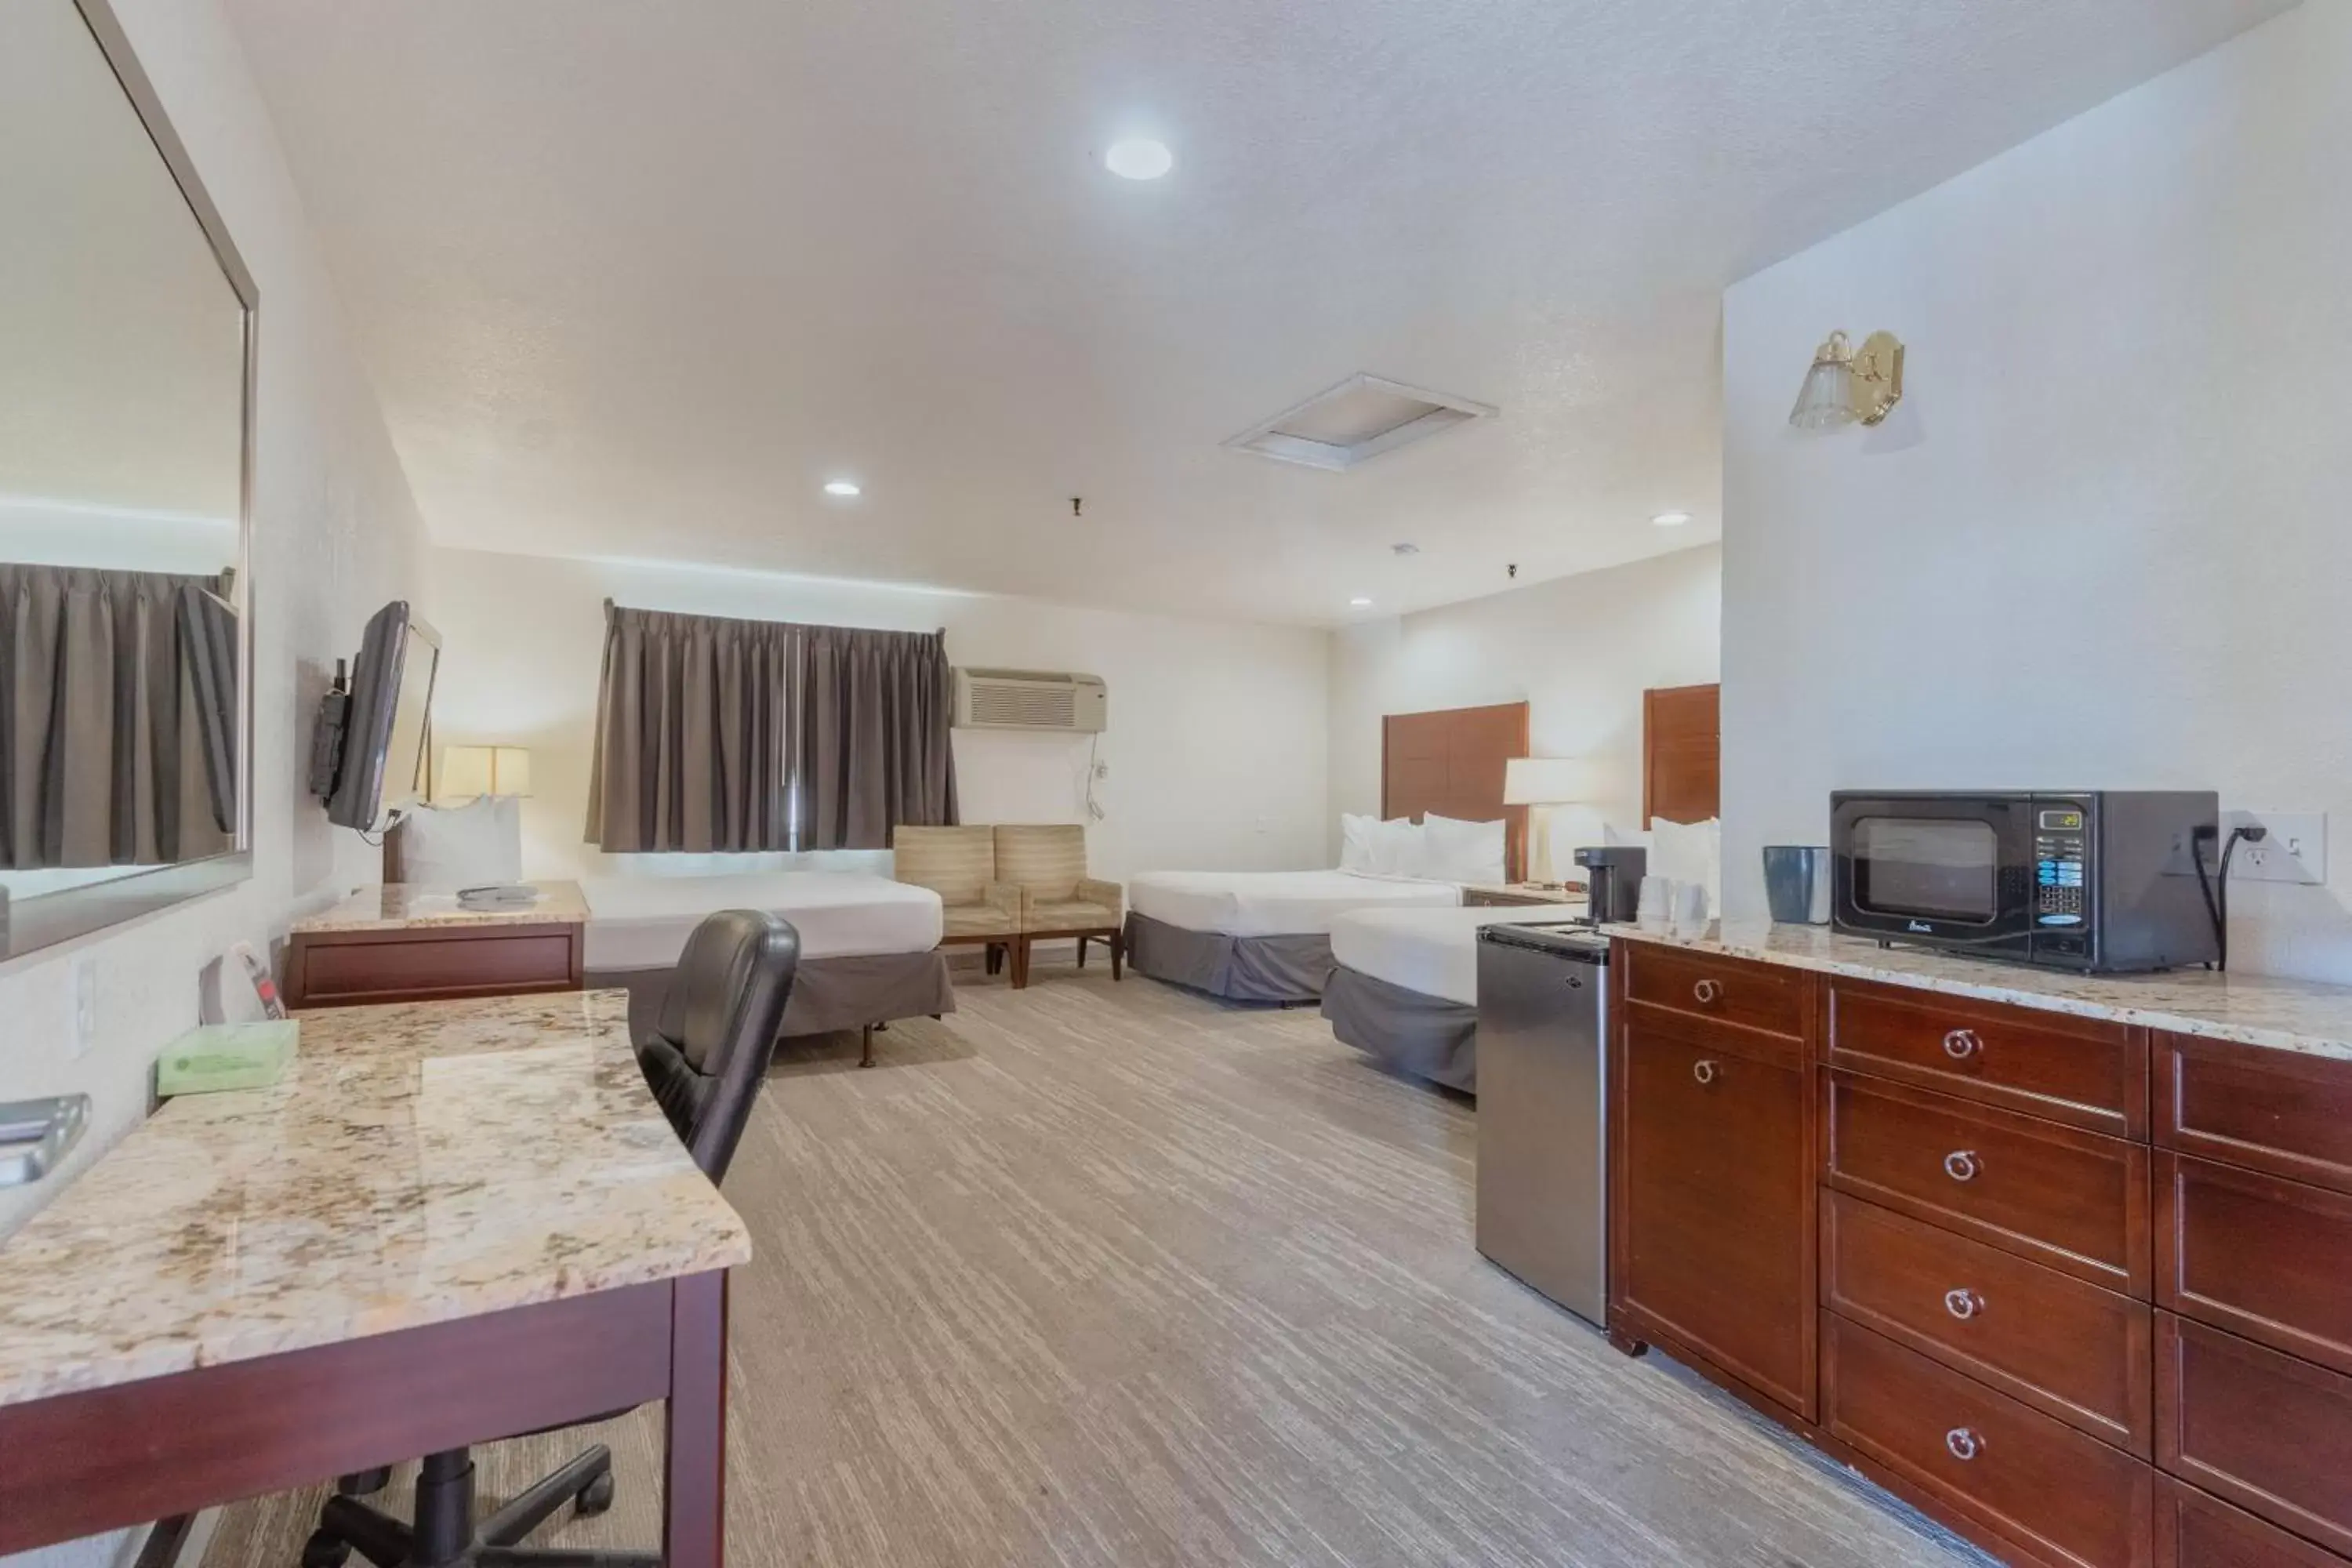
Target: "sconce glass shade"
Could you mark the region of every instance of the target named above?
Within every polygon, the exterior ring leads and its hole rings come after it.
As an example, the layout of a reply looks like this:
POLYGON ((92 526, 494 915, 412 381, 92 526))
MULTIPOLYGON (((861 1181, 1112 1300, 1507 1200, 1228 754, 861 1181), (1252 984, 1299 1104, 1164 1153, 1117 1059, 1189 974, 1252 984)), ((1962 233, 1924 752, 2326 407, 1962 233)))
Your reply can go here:
POLYGON ((1855 406, 1853 359, 1844 333, 1835 331, 1822 346, 1807 374, 1790 416, 1790 425, 1803 429, 1825 429, 1853 423, 1859 417, 1855 406))

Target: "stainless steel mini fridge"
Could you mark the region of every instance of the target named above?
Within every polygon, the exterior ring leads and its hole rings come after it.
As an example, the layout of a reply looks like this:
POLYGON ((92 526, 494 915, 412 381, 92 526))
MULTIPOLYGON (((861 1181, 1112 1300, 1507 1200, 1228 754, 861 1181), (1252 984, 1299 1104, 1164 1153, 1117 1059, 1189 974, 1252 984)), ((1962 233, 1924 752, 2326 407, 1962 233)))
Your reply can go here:
POLYGON ((1584 926, 1496 924, 1479 931, 1475 1232, 1478 1250, 1519 1279, 1597 1326, 1604 1324, 1607 1296, 1606 1026, 1608 942, 1584 926))

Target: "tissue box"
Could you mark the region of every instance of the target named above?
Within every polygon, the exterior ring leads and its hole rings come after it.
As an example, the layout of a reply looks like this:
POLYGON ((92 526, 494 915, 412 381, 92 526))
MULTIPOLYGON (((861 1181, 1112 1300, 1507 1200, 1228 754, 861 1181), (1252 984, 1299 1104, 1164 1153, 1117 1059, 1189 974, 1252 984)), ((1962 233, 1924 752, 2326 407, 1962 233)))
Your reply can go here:
POLYGON ((163 1051, 157 1064, 157 1092, 166 1098, 198 1092, 257 1089, 277 1082, 293 1059, 299 1044, 299 1021, 289 1019, 249 1023, 204 1026, 189 1031, 163 1051))

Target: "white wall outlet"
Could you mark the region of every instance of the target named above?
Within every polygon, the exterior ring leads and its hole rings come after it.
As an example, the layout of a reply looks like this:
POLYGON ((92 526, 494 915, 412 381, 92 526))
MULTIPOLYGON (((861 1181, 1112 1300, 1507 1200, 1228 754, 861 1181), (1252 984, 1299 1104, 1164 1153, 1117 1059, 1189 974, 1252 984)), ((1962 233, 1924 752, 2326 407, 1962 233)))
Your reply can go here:
POLYGON ((2261 842, 2240 842, 2231 862, 2231 879, 2321 885, 2326 881, 2326 819, 2325 814, 2263 811, 2225 811, 2221 826, 2223 841, 2235 828, 2256 826, 2268 829, 2261 842))
POLYGON ((71 1054, 76 1060, 85 1055, 95 1042, 98 1029, 99 978, 98 963, 93 956, 77 958, 72 967, 75 1009, 71 1054))

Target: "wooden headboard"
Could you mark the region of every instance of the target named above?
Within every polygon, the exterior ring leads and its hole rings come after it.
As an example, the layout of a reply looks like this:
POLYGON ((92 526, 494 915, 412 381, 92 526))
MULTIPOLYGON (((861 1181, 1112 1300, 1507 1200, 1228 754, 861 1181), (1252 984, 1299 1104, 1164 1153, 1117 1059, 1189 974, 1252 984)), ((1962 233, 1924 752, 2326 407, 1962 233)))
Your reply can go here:
POLYGON ((1720 751, 1719 684, 1648 689, 1643 696, 1644 827, 1659 817, 1676 823, 1694 823, 1720 816, 1720 751))
POLYGON ((1384 716, 1381 817, 1419 817, 1429 812, 1467 821, 1506 821, 1506 866, 1509 881, 1525 879, 1528 808, 1502 804, 1507 761, 1528 755, 1528 704, 1520 703, 1384 716))

